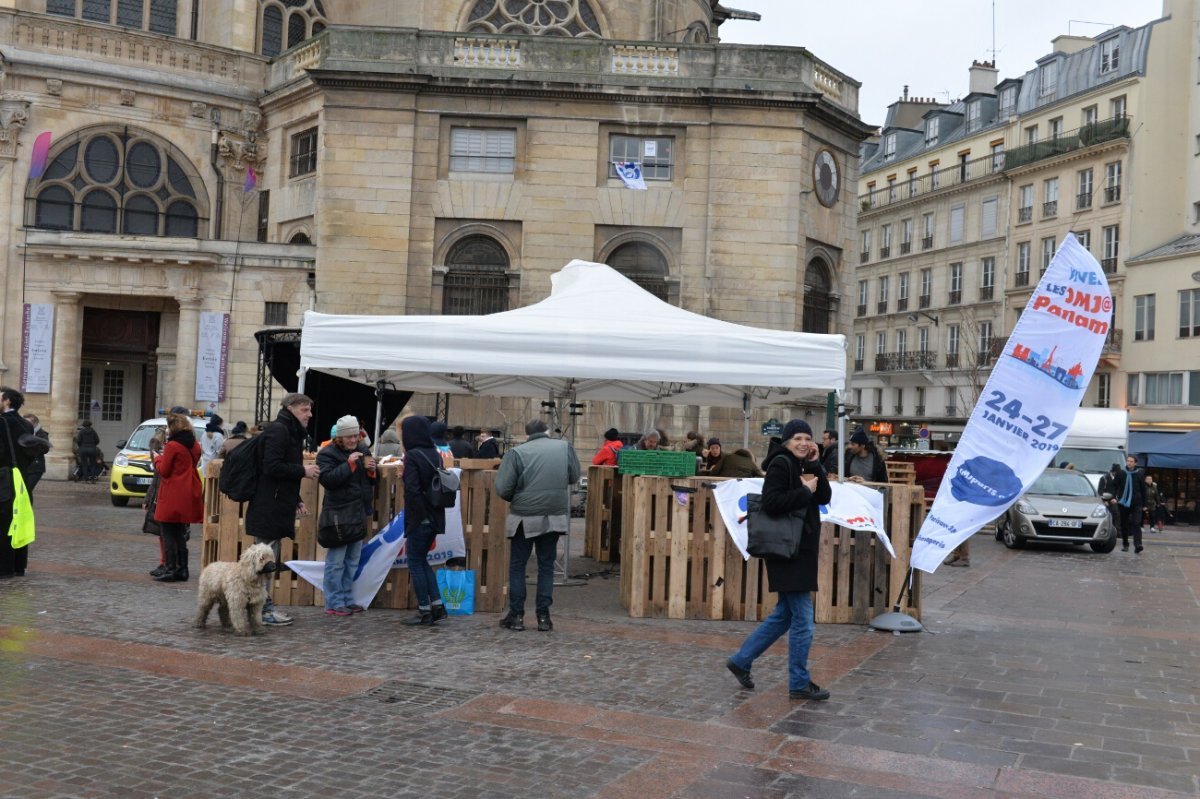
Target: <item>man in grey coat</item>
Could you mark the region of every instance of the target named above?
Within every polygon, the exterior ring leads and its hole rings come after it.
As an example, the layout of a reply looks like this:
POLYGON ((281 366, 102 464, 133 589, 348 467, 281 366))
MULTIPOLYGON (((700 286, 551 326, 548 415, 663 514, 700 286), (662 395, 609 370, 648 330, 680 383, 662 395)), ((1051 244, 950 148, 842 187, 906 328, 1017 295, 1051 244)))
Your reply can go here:
POLYGON ((524 630, 523 619, 526 595, 525 570, 531 553, 536 547, 538 568, 536 595, 536 610, 539 632, 552 630, 550 613, 558 537, 569 530, 569 487, 580 478, 580 463, 571 445, 566 441, 549 438, 545 421, 536 419, 526 423, 527 442, 505 453, 494 484, 497 494, 510 503, 506 532, 510 542, 509 610, 499 626, 515 631, 524 630))

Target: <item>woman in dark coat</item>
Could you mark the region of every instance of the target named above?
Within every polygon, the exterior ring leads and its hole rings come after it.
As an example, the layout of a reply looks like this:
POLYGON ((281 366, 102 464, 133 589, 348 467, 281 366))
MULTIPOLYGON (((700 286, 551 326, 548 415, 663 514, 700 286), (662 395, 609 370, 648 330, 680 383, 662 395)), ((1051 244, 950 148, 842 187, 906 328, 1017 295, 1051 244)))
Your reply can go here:
POLYGON ((168 414, 168 436, 162 454, 154 464, 160 480, 154 518, 161 524, 167 570, 155 579, 164 582, 186 581, 188 577, 188 555, 185 536, 187 525, 203 521, 202 487, 197 467, 202 454, 189 419, 181 414, 168 414))
POLYGON ((831 500, 831 489, 809 426, 804 420, 791 420, 784 427, 780 443, 771 443, 762 493, 763 510, 772 517, 798 512, 804 516, 804 529, 800 550, 793 559, 766 559, 768 587, 779 595, 775 609, 744 642, 741 648, 727 662, 727 666, 744 688, 754 689, 750 671, 754 661, 787 631, 788 637, 789 698, 821 700, 829 699, 830 693, 812 681, 806 664, 814 629, 813 596, 817 590, 817 579, 820 526, 819 506, 831 500))

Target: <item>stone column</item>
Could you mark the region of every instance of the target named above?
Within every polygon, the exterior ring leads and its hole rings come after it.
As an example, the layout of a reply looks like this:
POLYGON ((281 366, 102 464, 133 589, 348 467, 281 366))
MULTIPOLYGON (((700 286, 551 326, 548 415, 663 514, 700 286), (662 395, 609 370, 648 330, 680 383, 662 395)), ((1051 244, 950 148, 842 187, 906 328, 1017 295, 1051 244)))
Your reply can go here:
POLYGON ((78 406, 82 345, 82 293, 71 291, 52 291, 55 301, 54 336, 49 419, 42 422, 49 433, 54 447, 47 456, 47 477, 51 479, 66 479, 73 464, 72 443, 78 420, 78 406))
POLYGON ((177 298, 180 308, 176 347, 176 357, 174 378, 171 395, 164 398, 164 407, 181 404, 190 409, 195 405, 195 385, 199 319, 201 301, 197 296, 177 298))

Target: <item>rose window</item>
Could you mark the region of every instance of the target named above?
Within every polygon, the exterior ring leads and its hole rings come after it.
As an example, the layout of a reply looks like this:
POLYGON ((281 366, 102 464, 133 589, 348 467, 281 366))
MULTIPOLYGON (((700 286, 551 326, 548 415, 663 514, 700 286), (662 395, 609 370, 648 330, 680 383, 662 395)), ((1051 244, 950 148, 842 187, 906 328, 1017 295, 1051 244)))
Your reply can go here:
POLYGON ((470 13, 467 23, 467 31, 474 32, 601 38, 600 23, 587 0, 478 0, 470 13))

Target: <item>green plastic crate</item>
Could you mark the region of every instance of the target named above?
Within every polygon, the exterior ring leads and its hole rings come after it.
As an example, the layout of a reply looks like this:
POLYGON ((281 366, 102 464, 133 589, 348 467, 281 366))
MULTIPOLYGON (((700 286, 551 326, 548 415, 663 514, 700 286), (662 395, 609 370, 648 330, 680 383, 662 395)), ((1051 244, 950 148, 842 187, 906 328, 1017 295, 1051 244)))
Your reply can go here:
POLYGON ((690 452, 681 452, 650 450, 627 450, 621 449, 618 458, 618 473, 623 474, 679 477, 694 476, 696 472, 696 455, 690 452))

